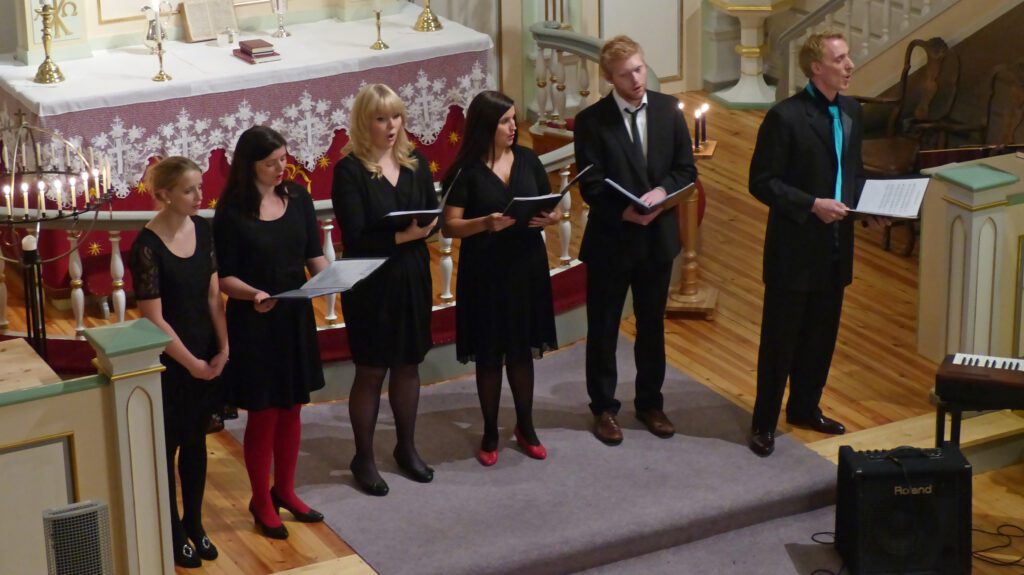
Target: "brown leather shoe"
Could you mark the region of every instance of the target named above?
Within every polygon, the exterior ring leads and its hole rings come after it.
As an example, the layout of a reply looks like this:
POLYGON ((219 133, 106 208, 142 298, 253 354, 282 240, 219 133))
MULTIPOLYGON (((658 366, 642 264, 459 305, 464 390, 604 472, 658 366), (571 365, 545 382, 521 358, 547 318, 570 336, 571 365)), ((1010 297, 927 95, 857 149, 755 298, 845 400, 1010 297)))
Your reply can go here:
POLYGON ((651 433, 661 438, 667 438, 671 437, 675 434, 675 430, 674 426, 663 411, 658 409, 652 409, 637 412, 637 417, 647 428, 651 433))
POLYGON ((595 423, 594 434, 599 440, 608 445, 617 445, 621 443, 623 439, 622 431, 617 421, 614 413, 609 412, 605 412, 595 416, 595 423))

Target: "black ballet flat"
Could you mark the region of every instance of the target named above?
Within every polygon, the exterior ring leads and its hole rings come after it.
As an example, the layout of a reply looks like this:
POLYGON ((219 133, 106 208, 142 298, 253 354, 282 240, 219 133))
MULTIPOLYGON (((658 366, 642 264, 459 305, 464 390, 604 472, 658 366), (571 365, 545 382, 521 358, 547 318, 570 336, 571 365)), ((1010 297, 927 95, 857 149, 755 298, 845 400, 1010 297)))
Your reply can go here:
POLYGON ((200 536, 196 537, 189 536, 198 555, 202 560, 209 561, 215 560, 219 555, 218 550, 210 540, 204 531, 200 536))
POLYGON ((355 468, 355 464, 354 462, 349 466, 356 483, 362 491, 370 495, 377 496, 386 496, 389 492, 389 488, 386 482, 381 478, 371 482, 362 478, 355 468))
POLYGON ((252 515, 255 525, 261 534, 269 538, 281 540, 287 539, 289 534, 286 528, 283 524, 275 527, 272 527, 262 522, 253 509, 252 505, 250 502, 249 510, 252 515))
POLYGON ((174 545, 173 552, 173 558, 175 565, 185 568, 196 568, 201 567, 202 561, 191 544, 185 542, 179 545, 174 545))
POLYGON ((286 504, 283 500, 279 499, 275 492, 271 488, 271 498, 276 511, 284 508, 292 514, 296 521, 304 523, 315 523, 324 521, 324 515, 318 511, 311 508, 306 513, 300 512, 286 504))
POLYGON ((400 470, 409 478, 417 482, 424 483, 431 483, 434 477, 434 470, 421 461, 421 465, 418 467, 410 463, 399 456, 399 450, 396 448, 393 455, 400 470))

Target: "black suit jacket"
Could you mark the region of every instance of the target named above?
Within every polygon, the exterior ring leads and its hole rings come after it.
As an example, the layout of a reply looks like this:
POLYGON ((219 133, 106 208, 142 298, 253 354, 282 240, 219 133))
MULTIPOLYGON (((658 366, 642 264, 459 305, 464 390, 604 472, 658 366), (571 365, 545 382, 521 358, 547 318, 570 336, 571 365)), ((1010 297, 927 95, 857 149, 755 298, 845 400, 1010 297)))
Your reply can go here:
POLYGON ((646 171, 643 167, 643 159, 637 156, 622 116, 611 93, 577 115, 574 138, 577 166, 581 169, 589 165, 593 166, 580 180, 581 197, 590 205, 590 213, 580 252, 580 259, 592 266, 607 266, 620 269, 639 258, 650 258, 655 261, 670 261, 681 251, 676 209, 666 210, 646 227, 623 221, 622 214, 630 202, 603 181, 608 177, 639 197, 659 185, 669 194, 695 181, 697 176, 690 137, 676 98, 648 90, 646 171))
MULTIPOLYGON (((759 130, 749 174, 749 192, 769 208, 764 250, 763 277, 766 286, 801 291, 814 291, 837 285, 831 274, 838 259, 839 285, 844 286, 852 282, 853 248, 853 217, 849 216, 836 224, 825 224, 810 211, 815 198, 834 198, 837 167, 832 121, 823 98, 803 90, 775 105, 767 114, 759 130)), ((843 127, 843 165, 842 202, 851 208, 856 206, 859 195, 862 168, 861 157, 862 119, 860 107, 854 99, 839 95, 838 99, 843 127)))

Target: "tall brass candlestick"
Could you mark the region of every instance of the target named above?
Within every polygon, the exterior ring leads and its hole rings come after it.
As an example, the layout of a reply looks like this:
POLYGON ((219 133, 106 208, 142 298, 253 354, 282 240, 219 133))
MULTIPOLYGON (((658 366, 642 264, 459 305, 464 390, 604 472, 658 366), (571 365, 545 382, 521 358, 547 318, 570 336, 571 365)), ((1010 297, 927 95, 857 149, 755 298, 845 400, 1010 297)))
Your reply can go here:
POLYGON ((370 47, 371 49, 376 50, 382 50, 387 49, 390 47, 382 41, 381 36, 381 10, 374 10, 376 21, 377 39, 370 47))
POLYGON ((426 32, 438 31, 442 29, 442 24, 436 15, 431 11, 430 4, 430 0, 425 0, 424 7, 413 28, 417 31, 426 32))
POLYGON ((172 79, 172 77, 164 71, 163 57, 165 52, 163 48, 163 39, 158 37, 156 48, 156 52, 159 62, 159 72, 151 80, 158 82, 168 81, 172 79))
POLYGON ((52 37, 51 32, 53 25, 54 10, 51 4, 47 3, 40 9, 34 11, 41 16, 42 23, 43 45, 45 54, 45 58, 38 68, 34 80, 35 83, 46 84, 53 84, 63 82, 65 78, 62 72, 52 59, 50 54, 52 37))

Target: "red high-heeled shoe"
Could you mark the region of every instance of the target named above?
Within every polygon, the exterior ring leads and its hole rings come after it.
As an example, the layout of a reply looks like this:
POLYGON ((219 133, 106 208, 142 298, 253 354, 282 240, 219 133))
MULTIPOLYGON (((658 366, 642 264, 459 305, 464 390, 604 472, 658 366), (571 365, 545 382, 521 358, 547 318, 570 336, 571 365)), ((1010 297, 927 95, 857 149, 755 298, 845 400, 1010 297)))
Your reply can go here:
POLYGON ((528 443, 517 428, 514 429, 514 436, 521 449, 530 457, 534 459, 542 460, 546 459, 547 455, 546 449, 542 444, 532 445, 528 443))
POLYGON ((488 467, 495 465, 498 459, 498 452, 496 448, 494 451, 486 451, 482 449, 479 449, 476 455, 477 460, 479 461, 481 465, 488 467))

